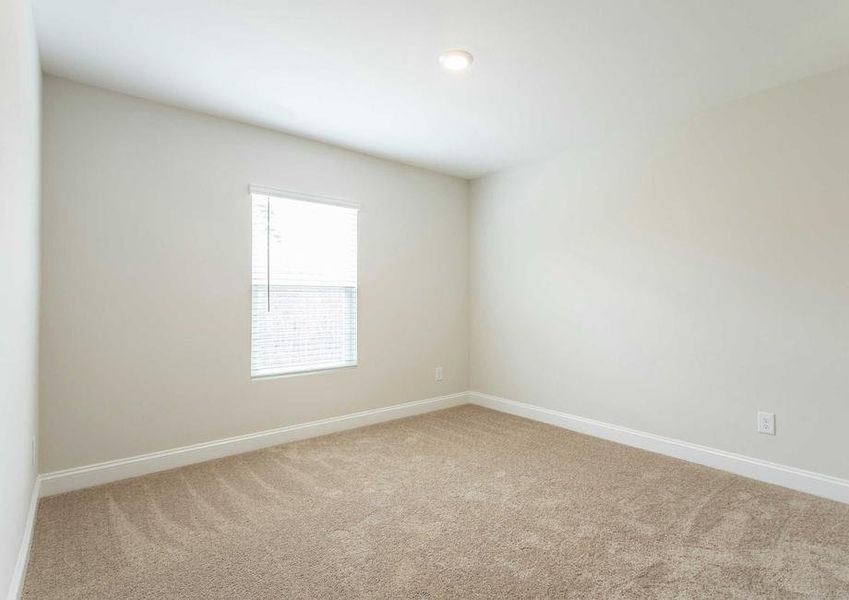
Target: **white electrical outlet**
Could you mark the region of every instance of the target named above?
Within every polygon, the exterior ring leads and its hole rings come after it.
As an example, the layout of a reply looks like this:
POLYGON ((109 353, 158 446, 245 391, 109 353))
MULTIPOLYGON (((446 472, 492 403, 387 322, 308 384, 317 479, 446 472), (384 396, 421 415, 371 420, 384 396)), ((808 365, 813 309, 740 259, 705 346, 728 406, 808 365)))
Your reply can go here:
POLYGON ((443 367, 440 366, 435 368, 435 381, 440 382, 438 381, 443 381, 443 367))
POLYGON ((775 435, 775 414, 770 412, 759 411, 757 414, 757 431, 760 433, 770 435, 775 435))

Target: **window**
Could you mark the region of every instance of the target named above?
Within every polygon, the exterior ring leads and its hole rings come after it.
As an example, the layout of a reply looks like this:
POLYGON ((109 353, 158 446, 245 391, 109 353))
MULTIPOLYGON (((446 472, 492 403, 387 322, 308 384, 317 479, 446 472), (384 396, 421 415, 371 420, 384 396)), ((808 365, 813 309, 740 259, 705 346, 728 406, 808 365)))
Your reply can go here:
POLYGON ((251 377, 299 373, 357 365, 357 223, 358 211, 355 205, 292 194, 264 191, 252 187, 252 298, 251 377))

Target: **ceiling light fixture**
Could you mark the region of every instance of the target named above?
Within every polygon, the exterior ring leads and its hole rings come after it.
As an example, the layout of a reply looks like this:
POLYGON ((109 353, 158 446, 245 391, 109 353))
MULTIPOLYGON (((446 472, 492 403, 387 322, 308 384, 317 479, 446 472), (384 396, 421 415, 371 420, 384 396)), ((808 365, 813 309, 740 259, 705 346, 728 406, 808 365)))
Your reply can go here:
POLYGON ((463 71, 468 69, 471 65, 474 59, 471 53, 464 50, 458 49, 453 49, 441 53, 439 57, 439 62, 444 69, 451 71, 463 71))

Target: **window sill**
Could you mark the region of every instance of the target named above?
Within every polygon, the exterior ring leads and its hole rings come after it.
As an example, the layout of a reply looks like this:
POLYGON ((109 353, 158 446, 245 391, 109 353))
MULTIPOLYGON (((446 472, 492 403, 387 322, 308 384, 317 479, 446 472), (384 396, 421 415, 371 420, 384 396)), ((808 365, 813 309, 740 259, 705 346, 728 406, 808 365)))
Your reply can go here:
POLYGON ((358 364, 348 364, 337 366, 324 367, 315 369, 308 369, 300 371, 286 372, 272 374, 254 375, 250 376, 252 381, 298 377, 312 375, 323 374, 340 371, 356 369, 358 364))

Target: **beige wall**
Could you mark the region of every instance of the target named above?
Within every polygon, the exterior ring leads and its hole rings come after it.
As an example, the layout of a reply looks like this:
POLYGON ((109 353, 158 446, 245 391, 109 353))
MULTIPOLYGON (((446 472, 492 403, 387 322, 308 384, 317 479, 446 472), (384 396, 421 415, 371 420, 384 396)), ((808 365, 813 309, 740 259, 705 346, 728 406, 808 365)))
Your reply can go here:
POLYGON ((466 182, 308 141, 132 98, 50 77, 45 78, 42 363, 42 471, 51 471, 464 390, 469 380, 475 390, 828 474, 849 477, 842 423, 849 415, 849 168, 849 69, 784 87, 704 113, 655 139, 624 140, 483 178, 472 185, 471 220, 467 219, 466 182), (355 199, 363 203, 360 226, 360 365, 356 370, 251 382, 249 373, 249 183, 355 199), (777 437, 754 432, 758 409, 777 413, 777 437), (437 364, 447 369, 443 384, 432 381, 437 364))
POLYGON ((258 128, 140 100, 47 76, 44 83, 44 172, 41 454, 43 472, 165 449, 465 390, 468 383, 468 227, 467 182, 258 128), (359 365, 356 369, 252 382, 249 376, 250 297, 250 238, 249 183, 356 200, 361 203, 359 261, 359 365), (434 366, 445 367, 445 381, 434 382, 434 366))
POLYGON ((472 185, 471 226, 471 385, 472 389, 637 429, 841 477, 849 477, 849 446, 845 430, 849 411, 849 70, 843 70, 730 104, 701 115, 659 139, 621 142, 483 178, 472 185), (776 412, 777 437, 754 432, 758 408, 776 412))
POLYGON ((29 4, 27 0, 1 0, 0 8, 0 596, 6 595, 21 545, 36 471, 31 446, 36 430, 37 401, 36 392, 37 355, 39 168, 39 142, 40 70, 29 4))

